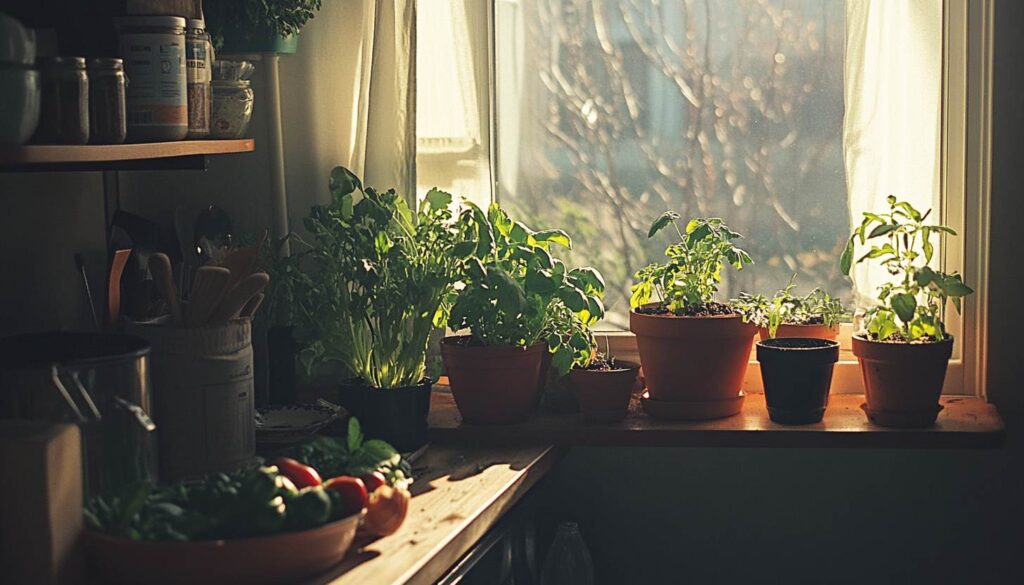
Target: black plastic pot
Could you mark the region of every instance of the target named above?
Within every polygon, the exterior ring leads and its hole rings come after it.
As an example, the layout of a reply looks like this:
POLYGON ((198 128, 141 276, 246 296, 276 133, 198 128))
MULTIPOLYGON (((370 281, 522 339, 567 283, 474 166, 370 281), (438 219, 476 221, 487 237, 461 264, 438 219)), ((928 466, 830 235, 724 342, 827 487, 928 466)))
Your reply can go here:
POLYGON ((354 416, 359 420, 364 436, 369 439, 382 439, 400 451, 406 453, 417 450, 427 443, 427 420, 430 404, 430 397, 433 381, 425 378, 420 384, 410 387, 390 389, 371 388, 360 381, 352 381, 341 384, 339 391, 339 402, 354 416))
POLYGON ((836 341, 806 338, 775 338, 757 343, 757 351, 769 414, 772 421, 783 424, 803 424, 819 422, 823 417, 827 405, 834 364, 838 361, 839 345, 836 341))

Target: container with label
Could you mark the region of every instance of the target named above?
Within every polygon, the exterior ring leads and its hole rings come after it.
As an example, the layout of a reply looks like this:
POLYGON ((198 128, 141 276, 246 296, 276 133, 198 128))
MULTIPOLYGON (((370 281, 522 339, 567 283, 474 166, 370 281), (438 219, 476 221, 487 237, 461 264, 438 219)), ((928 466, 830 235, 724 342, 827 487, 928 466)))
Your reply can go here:
POLYGON ((186 34, 186 63, 188 118, 188 139, 199 139, 207 137, 210 132, 211 88, 212 43, 209 35, 205 30, 205 22, 201 19, 189 19, 186 34))
POLYGON ((120 50, 126 74, 130 82, 127 88, 127 117, 128 139, 133 142, 151 142, 180 140, 185 138, 188 131, 187 83, 185 59, 186 53, 185 18, 172 16, 131 16, 116 19, 120 50))

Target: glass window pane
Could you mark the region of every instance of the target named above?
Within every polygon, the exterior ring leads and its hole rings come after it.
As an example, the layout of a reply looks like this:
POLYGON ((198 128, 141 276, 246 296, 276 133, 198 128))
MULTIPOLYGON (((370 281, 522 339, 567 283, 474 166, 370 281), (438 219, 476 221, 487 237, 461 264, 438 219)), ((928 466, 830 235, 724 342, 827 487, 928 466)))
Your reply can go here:
POLYGON ((634 271, 661 255, 667 240, 645 238, 650 221, 667 208, 685 216, 720 216, 746 237, 743 244, 757 264, 741 272, 727 271, 721 292, 724 298, 743 290, 769 293, 784 286, 795 273, 801 291, 818 285, 849 299, 851 285, 835 268, 850 227, 842 142, 844 107, 844 0, 603 0, 497 0, 495 33, 498 200, 533 228, 562 227, 574 235, 573 264, 594 264, 609 281, 607 328, 627 329, 629 288, 634 271))

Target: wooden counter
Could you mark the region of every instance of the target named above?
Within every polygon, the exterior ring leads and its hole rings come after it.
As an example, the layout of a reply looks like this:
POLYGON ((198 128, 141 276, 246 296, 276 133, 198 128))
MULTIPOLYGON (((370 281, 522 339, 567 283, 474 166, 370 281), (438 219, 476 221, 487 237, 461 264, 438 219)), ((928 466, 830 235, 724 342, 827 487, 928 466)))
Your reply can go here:
POLYGON ((522 424, 498 427, 463 425, 452 397, 445 387, 435 387, 431 405, 430 424, 433 439, 476 445, 545 444, 551 445, 724 447, 893 448, 995 448, 1002 445, 1004 437, 1003 423, 994 406, 979 397, 945 396, 940 400, 944 407, 934 427, 923 429, 894 429, 877 426, 869 422, 860 407, 865 399, 861 394, 832 394, 823 422, 789 427, 769 421, 763 394, 748 394, 741 414, 716 420, 687 422, 654 419, 641 412, 635 400, 629 415, 621 423, 601 424, 586 423, 578 414, 537 413, 522 424))
POLYGON ((345 560, 336 569, 306 583, 320 585, 429 584, 443 576, 557 461, 559 450, 545 446, 510 448, 472 448, 459 446, 431 445, 421 459, 414 464, 415 481, 411 490, 413 494, 407 519, 397 534, 367 542, 357 542, 345 560))

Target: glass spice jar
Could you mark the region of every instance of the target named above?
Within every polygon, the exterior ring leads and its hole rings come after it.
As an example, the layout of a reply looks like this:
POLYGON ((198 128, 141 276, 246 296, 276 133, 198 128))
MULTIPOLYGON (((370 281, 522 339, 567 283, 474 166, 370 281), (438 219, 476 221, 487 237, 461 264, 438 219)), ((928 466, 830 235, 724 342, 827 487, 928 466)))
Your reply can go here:
POLYGON ((127 135, 126 112, 126 90, 127 80, 124 72, 122 59, 116 58, 102 58, 89 61, 88 73, 90 80, 89 106, 90 110, 90 142, 94 144, 119 144, 124 142, 127 135))
POLYGON ((212 109, 210 133, 210 138, 227 139, 235 139, 243 137, 247 130, 253 111, 254 94, 249 80, 215 80, 211 82, 212 90, 212 109))
POLYGON ((85 59, 81 57, 48 57, 38 59, 37 64, 40 70, 42 91, 41 98, 40 119, 33 141, 37 143, 50 144, 86 144, 89 139, 89 81, 87 76, 85 59))
POLYGON ((210 87, 213 56, 213 49, 210 35, 205 30, 205 23, 203 19, 188 19, 186 31, 186 63, 188 118, 188 139, 199 139, 207 137, 210 132, 210 115, 212 106, 211 85, 210 87))

